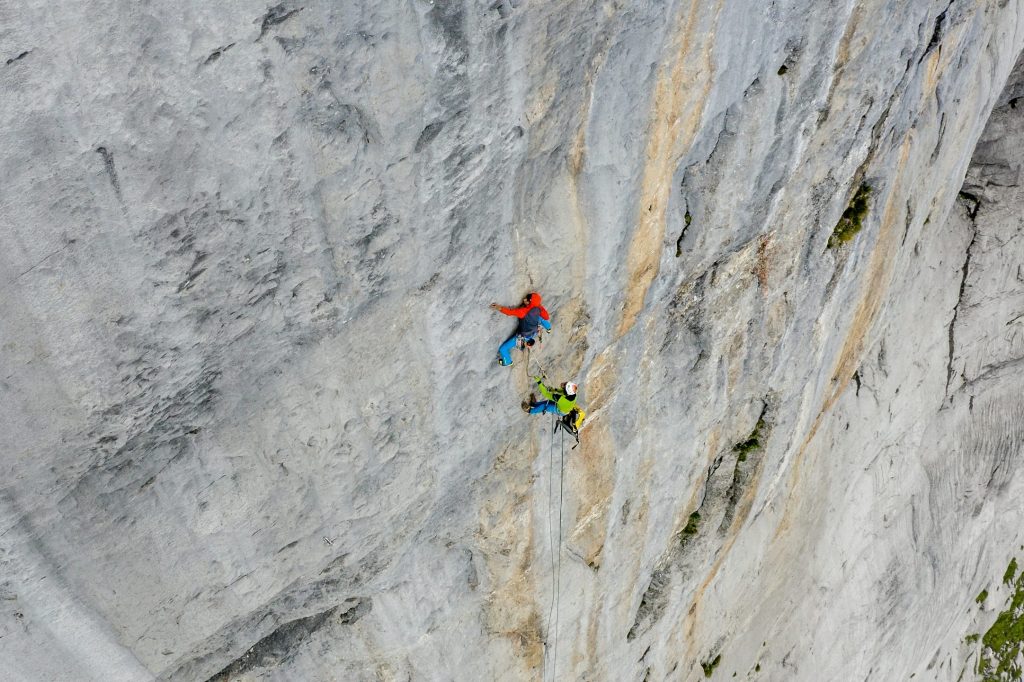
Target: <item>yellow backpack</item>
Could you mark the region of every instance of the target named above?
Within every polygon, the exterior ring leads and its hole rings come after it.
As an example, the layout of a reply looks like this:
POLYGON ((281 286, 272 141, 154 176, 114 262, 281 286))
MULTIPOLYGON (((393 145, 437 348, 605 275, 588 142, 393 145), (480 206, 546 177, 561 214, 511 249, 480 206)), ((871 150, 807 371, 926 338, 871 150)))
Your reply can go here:
POLYGON ((583 425, 586 415, 584 411, 578 407, 574 407, 569 413, 565 415, 557 422, 556 427, 560 426, 574 438, 577 443, 571 448, 574 449, 579 445, 579 430, 583 425))
POLYGON ((585 419, 586 415, 584 411, 579 408, 575 408, 572 413, 571 411, 569 416, 576 412, 576 416, 573 425, 577 432, 581 427, 585 419))

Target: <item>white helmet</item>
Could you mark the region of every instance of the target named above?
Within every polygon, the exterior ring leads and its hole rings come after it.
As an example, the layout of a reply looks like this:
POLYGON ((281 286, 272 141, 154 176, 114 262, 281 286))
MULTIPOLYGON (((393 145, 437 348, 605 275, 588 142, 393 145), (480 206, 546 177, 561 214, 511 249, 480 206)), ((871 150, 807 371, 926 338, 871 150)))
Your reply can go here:
POLYGON ((574 395, 578 392, 578 387, 576 383, 572 382, 567 382, 565 386, 566 393, 569 395, 574 395))

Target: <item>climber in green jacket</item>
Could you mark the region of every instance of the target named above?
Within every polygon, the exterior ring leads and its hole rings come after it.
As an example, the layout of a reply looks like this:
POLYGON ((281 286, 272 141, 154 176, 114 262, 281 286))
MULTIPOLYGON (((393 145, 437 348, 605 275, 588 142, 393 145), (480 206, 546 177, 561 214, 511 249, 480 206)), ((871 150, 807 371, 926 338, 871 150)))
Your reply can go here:
POLYGON ((543 382, 542 377, 534 377, 540 393, 547 399, 536 403, 533 395, 528 403, 523 402, 523 409, 531 414, 552 413, 560 415, 565 415, 570 413, 576 405, 578 387, 576 383, 570 382, 563 383, 562 388, 555 388, 547 387, 543 382))

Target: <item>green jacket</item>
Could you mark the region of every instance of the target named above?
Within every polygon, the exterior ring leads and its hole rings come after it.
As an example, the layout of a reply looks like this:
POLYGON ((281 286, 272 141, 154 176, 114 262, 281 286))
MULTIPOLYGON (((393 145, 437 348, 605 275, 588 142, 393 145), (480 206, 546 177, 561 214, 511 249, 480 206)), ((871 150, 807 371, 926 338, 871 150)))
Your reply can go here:
POLYGON ((537 378, 536 382, 542 395, 549 400, 555 402, 558 410, 561 414, 568 414, 575 406, 577 396, 568 397, 560 388, 550 388, 544 385, 541 379, 537 378))

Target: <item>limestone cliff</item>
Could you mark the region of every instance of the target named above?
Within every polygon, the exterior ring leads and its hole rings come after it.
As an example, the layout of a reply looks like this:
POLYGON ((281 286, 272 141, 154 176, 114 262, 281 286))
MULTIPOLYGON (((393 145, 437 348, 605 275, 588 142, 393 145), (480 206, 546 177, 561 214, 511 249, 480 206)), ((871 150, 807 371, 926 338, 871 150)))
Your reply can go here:
POLYGON ((1024 440, 1024 295, 1021 174, 1024 0, 830 2, 445 0, 257 2, 24 2, 0 7, 0 235, 0 398, 0 657, 8 680, 701 680, 903 680, 1012 676, 991 630, 1015 585, 1001 580, 1011 559, 1024 556, 1021 457, 1024 440), (577 450, 518 408, 540 369, 553 381, 578 380, 589 417, 577 450), (542 292, 555 328, 540 348, 504 369, 493 358, 514 325, 486 306, 542 292))

